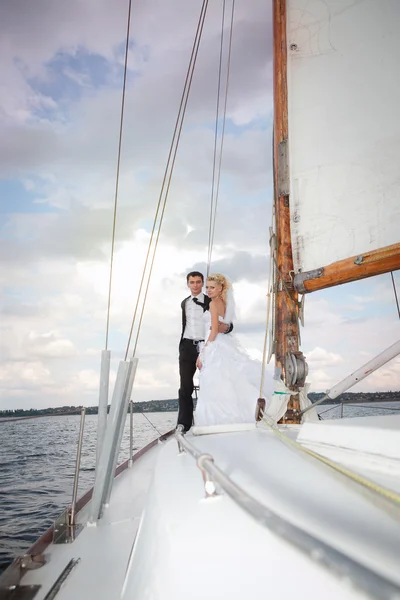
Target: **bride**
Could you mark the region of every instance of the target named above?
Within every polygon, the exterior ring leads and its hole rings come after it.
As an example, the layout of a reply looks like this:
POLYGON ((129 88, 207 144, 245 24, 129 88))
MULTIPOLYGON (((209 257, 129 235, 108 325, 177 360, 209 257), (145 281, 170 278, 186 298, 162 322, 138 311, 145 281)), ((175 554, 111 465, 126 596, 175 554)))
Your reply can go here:
MULTIPOLYGON (((232 288, 230 283, 224 275, 217 273, 208 276, 206 284, 207 295, 211 298, 209 311, 204 312, 205 344, 200 353, 196 364, 200 371, 200 388, 195 417, 195 426, 230 424, 254 422, 257 400, 260 396, 261 362, 251 359, 232 333, 218 334, 218 322, 231 323, 235 317, 235 308, 232 288)), ((276 392, 278 396, 274 394, 272 378, 268 389, 263 389, 266 400, 266 413, 277 421, 284 415, 290 394, 279 380, 275 382, 281 391, 276 392)))

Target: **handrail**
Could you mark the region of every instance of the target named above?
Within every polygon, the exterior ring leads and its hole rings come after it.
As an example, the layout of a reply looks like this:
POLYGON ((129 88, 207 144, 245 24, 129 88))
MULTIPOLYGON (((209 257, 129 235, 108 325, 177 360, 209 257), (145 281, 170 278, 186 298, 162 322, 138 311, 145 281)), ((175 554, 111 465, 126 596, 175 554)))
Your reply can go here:
POLYGON ((179 451, 181 453, 187 451, 191 456, 197 460, 202 454, 198 449, 187 441, 187 439, 184 434, 184 429, 182 425, 178 425, 175 434, 175 438, 177 439, 179 451))
POLYGON ((373 404, 390 403, 399 403, 399 399, 389 399, 384 401, 378 400, 366 400, 362 401, 352 400, 343 400, 339 403, 336 403, 323 411, 318 413, 318 415, 322 420, 322 415, 328 412, 336 409, 340 406, 340 418, 343 418, 343 410, 344 406, 354 407, 358 407, 361 405, 369 405, 364 407, 370 410, 378 410, 400 412, 400 408, 392 407, 376 406, 372 406, 373 404))
POLYGON ((339 577, 349 580, 371 598, 382 600, 388 600, 400 592, 400 586, 381 575, 371 570, 327 543, 286 520, 255 499, 239 486, 215 464, 212 455, 200 451, 192 444, 188 440, 183 431, 183 427, 178 425, 175 435, 180 453, 186 452, 196 459, 197 464, 202 472, 205 486, 206 497, 217 495, 217 486, 223 490, 230 498, 260 524, 268 529, 273 533, 291 544, 310 557, 313 561, 322 565, 339 577))

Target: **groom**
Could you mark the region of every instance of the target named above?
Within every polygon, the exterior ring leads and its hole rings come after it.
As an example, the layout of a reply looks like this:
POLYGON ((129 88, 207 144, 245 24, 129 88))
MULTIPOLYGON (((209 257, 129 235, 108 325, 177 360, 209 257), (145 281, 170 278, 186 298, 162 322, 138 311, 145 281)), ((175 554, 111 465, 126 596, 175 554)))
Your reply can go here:
MULTIPOLYGON (((204 334, 203 313, 209 309, 211 299, 206 295, 202 291, 204 280, 203 274, 197 271, 192 271, 187 276, 187 284, 191 294, 181 302, 182 316, 182 330, 179 348, 179 366, 180 378, 178 424, 183 426, 185 434, 191 428, 193 421, 193 400, 192 396, 194 387, 193 382, 193 378, 196 371, 196 361, 198 357, 198 347, 199 343, 204 342, 204 334)), ((219 333, 228 333, 233 329, 233 325, 228 326, 222 322, 219 326, 219 333)))

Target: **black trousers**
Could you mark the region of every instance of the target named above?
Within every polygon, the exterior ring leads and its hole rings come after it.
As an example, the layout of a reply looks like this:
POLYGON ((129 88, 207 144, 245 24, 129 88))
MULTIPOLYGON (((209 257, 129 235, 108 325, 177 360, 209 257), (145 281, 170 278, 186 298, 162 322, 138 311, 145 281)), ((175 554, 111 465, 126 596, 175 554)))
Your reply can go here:
POLYGON ((179 400, 178 425, 183 425, 186 432, 191 428, 193 421, 193 400, 192 396, 194 387, 193 379, 196 369, 196 363, 198 356, 197 344, 194 344, 192 340, 182 339, 179 346, 179 365, 180 379, 179 400))

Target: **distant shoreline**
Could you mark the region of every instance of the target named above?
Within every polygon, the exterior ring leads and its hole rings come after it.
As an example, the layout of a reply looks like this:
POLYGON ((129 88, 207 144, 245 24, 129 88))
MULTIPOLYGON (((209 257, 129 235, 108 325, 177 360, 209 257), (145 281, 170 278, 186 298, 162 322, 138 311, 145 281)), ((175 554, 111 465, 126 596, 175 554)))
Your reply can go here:
MULTIPOLYGON (((6 410, 0 411, 0 419, 5 420, 18 420, 26 418, 35 418, 45 416, 58 416, 80 414, 82 406, 64 406, 62 407, 40 409, 24 409, 6 410)), ((342 402, 351 403, 400 401, 400 391, 389 392, 353 393, 349 392, 343 394, 334 400, 325 401, 321 403, 322 405, 331 404, 339 404, 342 402)), ((168 399, 166 400, 155 400, 144 402, 133 402, 133 413, 170 412, 176 412, 178 409, 178 399, 168 399)), ((312 402, 315 402, 324 396, 323 392, 318 393, 313 392, 308 395, 312 402)), ((86 414, 97 414, 98 410, 97 406, 86 407, 86 414)))

